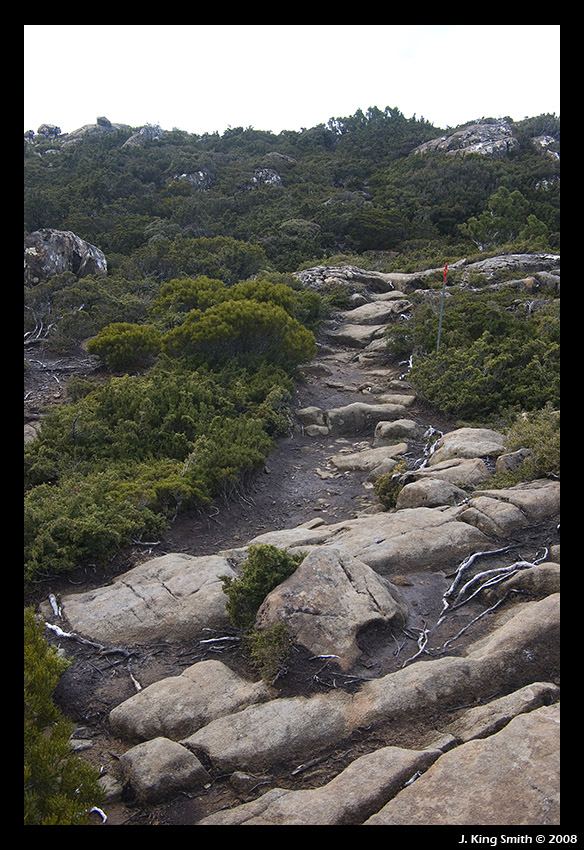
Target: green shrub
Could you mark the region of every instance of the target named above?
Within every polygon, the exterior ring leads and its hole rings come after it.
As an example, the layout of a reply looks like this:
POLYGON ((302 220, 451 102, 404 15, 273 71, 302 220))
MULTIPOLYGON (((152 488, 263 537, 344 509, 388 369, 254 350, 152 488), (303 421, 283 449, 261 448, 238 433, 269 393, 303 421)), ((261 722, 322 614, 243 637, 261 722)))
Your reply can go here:
POLYGON ((164 487, 170 488, 169 476, 174 473, 172 484, 177 488, 183 484, 179 474, 182 465, 167 466, 128 463, 124 464, 105 464, 84 474, 79 472, 63 475, 57 483, 36 485, 24 496, 24 575, 25 583, 39 578, 70 571, 86 558, 102 565, 117 551, 143 535, 159 535, 166 526, 166 517, 161 501, 164 497, 164 487))
POLYGON ((134 371, 151 366, 160 352, 162 339, 161 333, 152 326, 127 323, 114 323, 102 329, 97 336, 88 342, 87 349, 89 353, 99 356, 106 364, 109 370, 113 372, 134 371))
POLYGON ((244 637, 244 646, 248 652, 253 665, 266 683, 273 684, 275 680, 286 672, 285 665, 293 643, 285 623, 279 622, 269 629, 263 630, 251 630, 244 637))
POLYGON ((262 248, 254 244, 223 236, 194 238, 177 235, 171 239, 164 237, 156 238, 141 246, 119 263, 123 272, 131 277, 154 277, 160 280, 169 280, 180 277, 196 277, 200 275, 222 280, 228 284, 247 279, 266 266, 267 258, 262 248))
POLYGON ((548 477, 556 479, 560 477, 560 412, 549 405, 540 410, 519 414, 511 426, 507 435, 506 450, 512 452, 525 447, 532 452, 515 472, 499 473, 493 476, 490 486, 497 487, 512 486, 518 482, 548 477))
POLYGON ((374 481, 374 489, 376 496, 385 510, 389 510, 395 507, 399 493, 403 487, 402 476, 406 469, 406 465, 405 461, 399 461, 392 472, 382 474, 374 481))
POLYGON ((149 311, 151 317, 155 319, 165 317, 171 326, 176 323, 176 317, 183 317, 189 312, 195 309, 204 310, 221 302, 226 297, 227 287, 224 281, 201 275, 195 278, 183 278, 171 280, 163 284, 157 297, 153 302, 149 311), (175 317, 175 322, 170 322, 170 317, 175 317))
POLYGON ((515 289, 510 288, 495 292, 454 293, 445 301, 440 350, 436 351, 438 322, 437 303, 424 303, 416 308, 405 330, 399 333, 400 324, 390 334, 389 345, 401 353, 408 344, 414 355, 414 364, 408 376, 421 397, 450 415, 464 420, 483 419, 498 415, 508 408, 518 406, 525 410, 537 410, 548 404, 559 406, 560 370, 559 307, 553 300, 535 312, 528 310, 525 297, 519 297, 515 289))
POLYGON ((203 312, 196 310, 191 311, 181 325, 169 331, 164 338, 164 350, 168 356, 176 358, 189 358, 195 363, 222 364, 235 357, 242 365, 258 363, 262 360, 292 370, 301 363, 312 359, 316 352, 314 335, 284 310, 275 304, 241 300, 223 302, 203 312))
POLYGON ((227 597, 227 611, 233 625, 245 632, 250 630, 253 626, 258 609, 267 595, 277 586, 292 574, 304 558, 303 554, 292 555, 271 545, 251 545, 248 550, 248 557, 239 577, 221 576, 223 589, 227 597))
POLYGON ((518 405, 527 410, 535 410, 549 403, 555 406, 559 405, 560 391, 560 348, 558 343, 543 336, 523 339, 518 335, 496 339, 487 332, 466 348, 445 347, 438 353, 416 362, 410 373, 410 380, 421 396, 448 414, 463 419, 473 420, 496 415, 508 408, 518 405))
POLYGON ((24 825, 81 825, 87 823, 89 809, 103 802, 103 793, 98 781, 98 774, 91 765, 79 759, 72 750, 69 739, 74 728, 53 702, 53 694, 59 678, 68 665, 45 640, 43 633, 44 622, 37 618, 31 607, 24 610, 24 825))
POLYGON ((160 534, 181 509, 207 505, 214 499, 238 495, 245 479, 264 465, 276 434, 284 433, 289 425, 287 415, 292 381, 282 370, 264 362, 257 370, 245 370, 232 361, 224 370, 213 372, 206 368, 188 372, 176 364, 160 363, 148 375, 113 377, 103 384, 80 387, 74 402, 54 408, 44 420, 40 435, 25 447, 25 580, 75 569, 83 559, 102 562, 133 540, 160 534))

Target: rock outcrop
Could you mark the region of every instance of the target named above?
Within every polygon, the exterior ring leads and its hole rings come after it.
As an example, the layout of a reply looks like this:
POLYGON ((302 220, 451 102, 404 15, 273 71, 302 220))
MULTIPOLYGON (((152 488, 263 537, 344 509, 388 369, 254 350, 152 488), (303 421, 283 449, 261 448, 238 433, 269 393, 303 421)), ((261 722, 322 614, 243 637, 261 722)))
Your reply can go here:
MULTIPOLYGON (((110 727, 130 746, 120 761, 121 777, 142 804, 159 802, 178 792, 198 794, 209 781, 208 770, 223 774, 271 772, 276 764, 303 762, 347 742, 357 729, 382 729, 389 719, 395 724, 431 711, 445 719, 408 747, 383 747, 357 758, 322 788, 296 791, 276 786, 259 798, 203 819, 200 824, 475 823, 558 823, 557 722, 559 718, 559 564, 519 562, 499 571, 500 583, 486 585, 484 605, 494 609, 513 592, 526 600, 501 609, 490 630, 455 657, 444 652, 457 635, 441 631, 450 613, 448 605, 439 621, 418 633, 431 639, 434 649, 410 657, 397 669, 378 678, 367 676, 356 693, 337 689, 307 697, 282 697, 262 682, 247 681, 219 661, 198 661, 178 676, 161 679, 120 704, 110 713, 110 727), (519 770, 515 805, 499 795, 500 775, 519 770), (436 798, 459 798, 458 816, 447 805, 427 807, 436 798), (450 714, 460 703, 475 705, 452 722, 450 714), (528 771, 542 778, 533 786, 518 779, 528 771)), ((511 507, 522 516, 524 526, 558 512, 559 483, 535 482, 499 491, 481 491, 459 507, 409 508, 365 516, 331 526, 303 527, 269 533, 251 541, 310 551, 295 574, 268 595, 255 622, 260 630, 285 621, 297 643, 319 658, 334 657, 341 671, 353 672, 360 657, 359 631, 372 624, 389 626, 394 635, 410 628, 411 613, 400 588, 392 580, 442 566, 445 573, 470 552, 498 551, 493 522, 486 534, 469 522, 468 511, 479 510, 486 517, 488 504, 511 507)), ((89 639, 126 644, 192 634, 204 624, 226 624, 222 603, 201 593, 197 610, 189 606, 207 563, 211 586, 217 590, 218 573, 236 573, 248 546, 208 559, 174 555, 151 559, 103 589, 62 598, 60 606, 67 623, 89 639)))
POLYGON ((225 606, 226 601, 219 575, 236 576, 227 558, 221 556, 195 557, 177 553, 149 560, 115 579, 110 585, 67 597, 64 601, 63 612, 74 629, 98 641, 108 643, 121 643, 151 641, 159 639, 180 641, 187 640, 200 632, 202 628, 226 626, 229 622, 225 606))
MULTIPOLYGON (((451 709, 460 703, 483 699, 499 689, 508 694, 533 683, 533 673, 544 673, 543 681, 557 675, 559 615, 559 595, 554 595, 530 604, 497 629, 489 641, 472 645, 462 657, 441 658, 413 665, 364 684, 358 693, 335 692, 308 698, 301 697, 275 700, 248 708, 231 716, 217 719, 184 740, 183 744, 193 751, 203 753, 222 770, 265 770, 280 760, 300 761, 320 752, 334 741, 337 745, 357 728, 381 724, 390 718, 394 721, 431 708, 451 709)), ((451 748, 453 735, 442 745, 451 748)), ((557 769, 552 778, 555 785, 557 769)))
POLYGON ((365 270, 351 265, 344 266, 317 266, 298 272, 294 275, 308 288, 323 292, 339 284, 351 285, 355 291, 360 291, 365 288, 373 292, 386 292, 392 290, 394 286, 389 276, 383 273, 365 270))
POLYGON ((519 144, 513 133, 513 129, 508 119, 489 119, 470 124, 453 132, 427 142, 415 149, 414 153, 422 154, 431 152, 447 153, 453 155, 479 154, 497 158, 504 157, 519 144))
POLYGON ((185 181, 195 189, 201 191, 209 189, 213 182, 215 175, 207 169, 200 169, 196 171, 185 173, 178 173, 174 175, 172 179, 176 181, 185 181))
POLYGON ((101 116, 96 119, 96 124, 87 124, 69 133, 59 136, 59 141, 61 146, 67 146, 82 141, 85 137, 89 136, 110 135, 119 131, 132 131, 130 125, 111 122, 108 118, 101 116))
POLYGON ((365 821, 366 825, 516 825, 560 825, 559 783, 560 731, 560 705, 539 708, 513 719, 501 731, 483 740, 473 740, 443 755, 412 785, 404 788, 376 814, 365 821))
POLYGON ((146 143, 160 138, 164 135, 164 131, 157 125, 145 125, 131 135, 124 143, 121 147, 131 147, 140 146, 146 143))
POLYGON ((295 791, 281 788, 272 789, 257 800, 228 811, 215 814, 203 819, 199 825, 357 825, 363 823, 370 813, 379 811, 384 800, 391 799, 416 773, 426 770, 441 754, 435 750, 418 751, 387 746, 357 759, 336 777, 320 789, 295 791))
POLYGON ((554 277, 559 278, 560 256, 555 254, 507 254, 469 263, 465 263, 462 276, 463 281, 468 279, 473 274, 484 274, 487 279, 496 275, 501 272, 515 272, 521 274, 536 274, 538 278, 555 273, 554 277))
POLYGON ((191 665, 179 676, 167 677, 150 685, 116 707, 110 714, 110 724, 114 733, 125 740, 141 742, 161 737, 177 740, 185 737, 218 717, 229 715, 252 704, 265 701, 276 696, 276 692, 262 682, 250 682, 240 676, 220 661, 208 660, 191 665))
POLYGON ((356 637, 364 627, 374 624, 390 624, 397 629, 405 626, 408 617, 407 606, 398 588, 356 558, 344 555, 331 547, 321 551, 317 550, 308 555, 294 573, 267 596, 257 614, 255 625, 258 630, 269 628, 278 622, 284 622, 293 639, 316 655, 335 655, 341 669, 350 669, 361 653, 356 637))
POLYGON ((407 749, 396 747, 384 747, 356 759, 332 780, 320 788, 298 791, 275 787, 256 800, 204 818, 198 825, 446 825, 451 824, 484 825, 559 824, 559 705, 549 705, 512 718, 507 727, 485 740, 474 740, 446 753, 438 749, 407 749), (509 778, 513 779, 513 794, 508 793, 509 778))
POLYGON ((53 229, 44 229, 24 235, 24 279, 25 285, 31 286, 65 272, 71 272, 78 278, 94 275, 107 275, 107 263, 104 253, 98 248, 82 239, 70 231, 61 231, 53 229))

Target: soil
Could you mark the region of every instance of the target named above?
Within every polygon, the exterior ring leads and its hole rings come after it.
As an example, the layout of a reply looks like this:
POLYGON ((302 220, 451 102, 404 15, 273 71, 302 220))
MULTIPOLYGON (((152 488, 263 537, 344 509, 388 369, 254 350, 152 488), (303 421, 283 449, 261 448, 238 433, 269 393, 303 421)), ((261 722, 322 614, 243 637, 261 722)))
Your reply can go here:
MULTIPOLYGON (((239 500, 206 511, 181 514, 158 542, 120 552, 104 569, 87 564, 68 576, 39 583, 25 604, 37 604, 52 592, 59 596, 100 586, 144 560, 170 552, 183 552, 193 555, 211 554, 242 546, 259 534, 319 519, 329 524, 381 509, 365 474, 339 473, 330 463, 331 455, 370 446, 371 433, 347 438, 309 437, 298 426, 290 436, 282 437, 248 490, 239 500)), ((112 736, 107 725, 111 709, 136 693, 133 679, 144 687, 165 677, 179 674, 189 665, 213 656, 251 679, 258 679, 242 648, 237 631, 225 629, 221 634, 235 638, 214 651, 198 641, 208 636, 208 632, 184 645, 165 643, 127 647, 128 653, 103 653, 93 646, 49 635, 49 640, 63 648, 71 663, 55 691, 55 701, 76 726, 80 756, 114 777, 118 774, 117 761, 128 745, 112 736)), ((306 765, 288 764, 272 765, 267 775, 253 778, 245 792, 237 791, 227 777, 211 771, 212 781, 201 795, 181 794, 159 805, 143 808, 126 794, 120 802, 107 804, 107 825, 192 825, 211 812, 256 798, 271 787, 306 788, 322 786, 358 756, 389 744, 417 747, 426 745, 433 731, 445 725, 445 719, 429 715, 355 732, 335 749, 316 754, 306 765)), ((309 695, 335 688, 358 689, 363 681, 401 668, 418 650, 416 630, 435 625, 442 611, 442 599, 458 563, 436 565, 426 572, 393 577, 407 601, 411 616, 407 632, 398 635, 379 627, 365 629, 358 638, 363 652, 354 668, 342 674, 332 659, 315 659, 302 647, 294 647, 285 674, 276 681, 278 696, 309 695)), ((298 409, 314 405, 325 409, 368 399, 363 386, 375 381, 360 362, 354 349, 331 349, 322 344, 317 361, 327 365, 331 374, 308 374, 298 384, 294 407, 298 409)), ((64 401, 63 389, 67 376, 95 371, 95 364, 82 350, 65 358, 38 351, 26 379, 25 423, 40 417, 44 406, 64 401)), ((489 556, 488 567, 507 565, 521 557, 529 559, 559 540, 556 518, 523 530, 507 544, 514 547, 507 553, 489 556)), ((429 646, 433 654, 485 607, 471 603, 432 634, 429 646)), ((408 409, 408 417, 446 433, 458 425, 418 402, 408 409)), ((477 622, 448 649, 450 655, 460 654, 492 626, 494 613, 477 622)), ((367 370, 392 367, 397 378, 403 367, 379 360, 367 370)), ((410 446, 409 464, 423 455, 422 443, 410 446)), ((450 723, 466 706, 459 706, 446 720, 450 723)), ((433 655, 423 653, 412 663, 422 663, 433 655)), ((92 823, 101 824, 100 814, 94 814, 92 823)), ((496 613, 506 615, 504 604, 496 613)))

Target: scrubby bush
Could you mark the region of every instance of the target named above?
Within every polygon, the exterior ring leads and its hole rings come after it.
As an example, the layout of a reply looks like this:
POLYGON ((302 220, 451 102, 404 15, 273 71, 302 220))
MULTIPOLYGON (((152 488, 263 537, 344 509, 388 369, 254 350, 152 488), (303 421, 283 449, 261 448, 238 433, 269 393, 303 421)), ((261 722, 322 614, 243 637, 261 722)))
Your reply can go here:
POLYGON ((172 358, 184 357, 197 364, 204 362, 220 365, 235 357, 242 364, 256 364, 263 360, 290 370, 314 357, 316 352, 314 335, 284 310, 275 304, 241 300, 223 302, 205 311, 194 310, 189 313, 183 323, 166 334, 163 343, 165 353, 172 358))
POLYGON ((160 363, 148 375, 113 377, 103 384, 78 386, 76 400, 53 409, 44 419, 38 438, 25 446, 25 580, 73 569, 86 559, 102 563, 133 540, 160 534, 181 509, 206 506, 213 500, 239 494, 248 477, 263 467, 276 435, 288 429, 287 409, 293 384, 282 370, 264 362, 257 370, 245 370, 233 362, 217 373, 205 368, 189 372, 172 363, 160 363))
POLYGON ((99 785, 97 772, 91 765, 75 756, 70 743, 73 726, 62 714, 53 701, 53 694, 58 681, 69 664, 48 645, 43 633, 44 624, 30 607, 24 610, 24 825, 82 825, 87 823, 89 809, 102 803, 103 792, 99 785))
POLYGON ((190 311, 195 310, 203 312, 226 301, 248 301, 275 305, 282 308, 292 318, 296 319, 306 326, 314 326, 321 316, 321 298, 317 293, 294 288, 288 283, 281 283, 262 277, 228 286, 224 281, 203 276, 177 279, 164 283, 149 310, 150 317, 168 329, 182 324, 190 311))
POLYGON ((250 630, 244 637, 244 645, 250 657, 251 662, 264 681, 272 685, 275 680, 286 672, 286 663, 293 643, 285 623, 279 622, 267 630, 250 630))
POLYGON ((496 415, 508 408, 518 405, 527 410, 537 409, 548 403, 559 405, 559 377, 560 351, 558 342, 543 336, 523 339, 518 335, 496 339, 487 332, 466 348, 443 348, 439 353, 416 362, 410 373, 410 380, 422 397, 450 415, 465 419, 473 420, 496 415))
POLYGON ((406 470, 406 463, 402 460, 397 463, 392 472, 385 473, 377 477, 374 483, 374 492, 385 510, 389 510, 395 507, 399 493, 403 487, 402 475, 406 470))
POLYGON ((537 476, 559 476, 560 470, 560 411, 554 409, 549 405, 540 410, 519 415, 508 434, 507 447, 509 451, 515 451, 521 448, 528 448, 532 450, 533 454, 530 459, 530 464, 537 476))
POLYGON ((253 626, 258 609, 269 592, 295 572, 298 566, 304 558, 303 554, 292 555, 271 545, 253 545, 248 548, 247 558, 240 577, 220 576, 227 599, 226 609, 233 625, 245 632, 250 630, 253 626))
POLYGON ((201 275, 194 278, 183 278, 171 280, 163 284, 158 295, 154 300, 149 310, 150 316, 154 319, 164 319, 171 327, 181 322, 190 310, 204 310, 221 302, 226 297, 227 287, 224 281, 201 275))
POLYGON ((109 370, 113 372, 134 371, 151 366, 160 352, 162 340, 162 335, 156 328, 150 325, 140 325, 128 323, 114 323, 102 329, 95 338, 91 339, 87 345, 88 352, 98 356, 106 363, 109 370))
POLYGON ((120 267, 127 276, 155 277, 163 282, 174 278, 203 276, 224 281, 228 284, 251 277, 266 265, 267 259, 263 250, 259 245, 226 236, 192 238, 177 234, 171 239, 164 236, 152 239, 146 244, 141 246, 126 259, 120 262, 120 267))
POLYGON ((525 410, 536 410, 548 404, 559 406, 560 345, 559 332, 559 306, 553 299, 536 311, 530 312, 527 296, 519 296, 515 289, 507 288, 497 292, 454 292, 445 302, 440 348, 436 351, 439 319, 438 300, 425 300, 416 306, 409 321, 395 325, 389 334, 388 347, 393 354, 403 356, 409 349, 414 356, 409 378, 421 397, 448 414, 464 420, 482 419, 498 415, 507 408, 518 406, 525 410))
POLYGON ((520 481, 526 481, 545 477, 560 479, 560 412, 549 405, 540 410, 518 414, 509 429, 506 442, 506 450, 512 452, 521 449, 529 449, 530 453, 515 472, 495 473, 489 486, 498 487, 512 486, 520 481))

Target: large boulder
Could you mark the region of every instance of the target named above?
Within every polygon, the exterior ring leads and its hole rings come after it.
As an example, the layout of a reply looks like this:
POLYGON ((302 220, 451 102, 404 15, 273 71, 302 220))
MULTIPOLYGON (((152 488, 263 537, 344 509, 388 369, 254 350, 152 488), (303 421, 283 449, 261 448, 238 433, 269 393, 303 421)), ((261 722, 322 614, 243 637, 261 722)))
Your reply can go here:
POLYGON ((503 453, 505 449, 505 436, 493 430, 484 428, 471 428, 465 427, 447 433, 440 438, 436 444, 434 451, 429 461, 429 465, 433 466, 445 460, 456 458, 476 458, 497 456, 503 453))
POLYGON ((105 256, 100 249, 77 236, 73 232, 50 229, 44 229, 24 235, 24 285, 34 285, 62 273, 71 272, 78 278, 94 275, 103 275, 107 273, 107 264, 105 256))
POLYGON ((376 448, 362 450, 357 452, 343 453, 332 456, 331 461, 336 468, 343 471, 370 472, 386 462, 388 460, 394 460, 396 456, 402 455, 406 453, 408 449, 407 443, 402 442, 392 445, 379 446, 376 448))
POLYGON ((268 594, 257 614, 255 625, 260 630, 269 628, 278 622, 284 622, 294 640, 315 655, 334 654, 342 669, 347 669, 354 663, 361 653, 357 640, 358 633, 366 626, 372 624, 393 624, 398 630, 407 623, 408 609, 400 591, 386 579, 378 575, 367 565, 355 558, 344 555, 334 549, 324 548, 310 553, 291 576, 268 594))
POLYGON ((220 575, 236 576, 227 558, 214 555, 197 557, 176 553, 151 559, 116 578, 110 585, 62 598, 62 612, 73 630, 98 642, 126 645, 132 642, 154 642, 158 640, 188 640, 207 627, 223 627, 229 623, 226 607, 226 600, 220 575))
POLYGON ((481 458, 453 458, 436 464, 405 473, 402 480, 404 485, 415 481, 419 481, 428 478, 442 480, 461 487, 470 486, 475 486, 484 482, 490 475, 489 469, 481 458))
POLYGON ((384 808, 366 821, 366 825, 509 825, 560 825, 560 705, 542 707, 516 717, 499 732, 483 740, 472 740, 443 755, 415 782, 402 789, 384 808))
POLYGON ((418 772, 426 770, 441 755, 438 750, 414 750, 397 747, 384 747, 354 760, 339 774, 321 788, 297 790, 274 788, 257 800, 226 811, 220 811, 201 820, 198 825, 356 825, 375 812, 418 772))
POLYGON ((499 537, 510 535, 516 530, 527 525, 526 515, 515 505, 496 499, 489 498, 485 496, 478 496, 468 500, 467 506, 459 515, 459 520, 473 525, 488 535, 499 537))
POLYGON ((378 404, 369 404, 362 402, 355 402, 341 407, 328 409, 324 415, 324 423, 331 435, 336 436, 350 434, 356 434, 373 432, 378 422, 386 420, 403 419, 406 414, 406 408, 401 404, 392 403, 378 404))
POLYGON ((199 790, 210 781, 206 770, 194 754, 180 744, 161 737, 149 741, 145 742, 129 750, 120 757, 120 767, 124 778, 131 786, 138 801, 143 804, 159 801, 180 791, 185 792, 199 790))
POLYGON ((335 690, 330 693, 318 694, 312 697, 285 697, 250 706, 235 714, 216 719, 182 741, 185 746, 208 757, 215 768, 227 772, 238 770, 264 770, 283 760, 295 761, 304 759, 318 748, 325 749, 332 745, 337 745, 351 730, 349 711, 352 700, 351 695, 341 690, 335 690))
POLYGON ((396 501, 396 510, 421 507, 435 507, 443 505, 453 505, 458 504, 467 499, 467 493, 459 487, 441 479, 428 477, 408 484, 400 491, 396 501))
POLYGON ((218 717, 233 713, 249 705, 267 700, 275 695, 264 682, 249 682, 218 660, 206 660, 191 665, 179 676, 166 677, 148 686, 117 706, 110 712, 109 720, 112 731, 124 740, 139 742, 161 737, 177 740, 185 737, 218 717))
POLYGON ((399 419, 392 421, 379 421, 375 429, 373 443, 374 447, 391 444, 400 439, 415 440, 421 440, 424 435, 425 429, 413 420, 409 419, 399 419))
POLYGON ((388 322, 403 312, 412 307, 411 302, 404 299, 400 300, 390 299, 385 300, 378 300, 364 304, 351 310, 342 313, 343 320, 349 324, 372 325, 381 325, 388 322))
POLYGON ((366 324, 354 323, 347 321, 337 328, 327 331, 327 336, 333 340, 338 344, 354 348, 365 348, 373 341, 382 339, 385 333, 386 328, 386 324, 366 324))
POLYGON ((560 513, 560 482, 547 479, 538 479, 533 481, 522 483, 510 488, 495 490, 476 490, 473 495, 477 498, 483 497, 504 502, 517 507, 528 517, 532 520, 540 520, 560 513))

